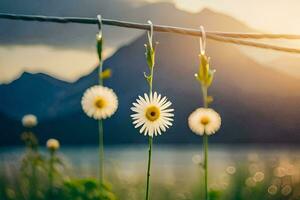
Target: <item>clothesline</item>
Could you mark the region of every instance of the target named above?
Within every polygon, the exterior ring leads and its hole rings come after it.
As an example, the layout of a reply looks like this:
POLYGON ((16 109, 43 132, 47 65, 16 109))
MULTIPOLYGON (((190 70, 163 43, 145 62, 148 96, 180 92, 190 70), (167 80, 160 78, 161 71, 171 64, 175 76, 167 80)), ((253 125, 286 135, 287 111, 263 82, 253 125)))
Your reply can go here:
MULTIPOLYGON (((274 50, 283 52, 294 53, 300 54, 300 49, 296 48, 292 48, 279 46, 252 41, 249 41, 250 38, 255 40, 262 39, 284 39, 291 40, 300 39, 300 35, 294 34, 280 34, 258 33, 250 33, 228 32, 210 31, 206 31, 206 37, 209 39, 221 42, 232 43, 234 44, 274 50)), ((99 22, 97 18, 67 17, 48 16, 34 15, 20 15, 16 14, 0 13, 0 19, 20 20, 25 21, 51 22, 56 23, 69 23, 92 24, 98 24, 99 22)), ((186 28, 162 25, 153 25, 153 30, 159 32, 167 32, 200 37, 202 34, 201 30, 199 29, 186 28)), ((150 30, 150 25, 148 24, 139 23, 123 21, 110 19, 102 19, 102 24, 106 25, 124 27, 145 30, 150 30)))

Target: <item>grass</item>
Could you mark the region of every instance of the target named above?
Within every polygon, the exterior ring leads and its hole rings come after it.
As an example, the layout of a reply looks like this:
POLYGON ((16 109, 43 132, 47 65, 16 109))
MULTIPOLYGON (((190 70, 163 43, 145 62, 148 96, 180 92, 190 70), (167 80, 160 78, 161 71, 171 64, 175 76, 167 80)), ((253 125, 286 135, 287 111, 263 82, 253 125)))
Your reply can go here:
MULTIPOLYGON (((36 196, 34 197, 29 194, 32 183, 32 175, 30 170, 24 166, 24 160, 33 157, 28 157, 28 153, 25 153, 21 162, 17 164, 6 163, 2 163, 0 167, 0 200, 42 200, 53 199, 57 200, 64 199, 88 200, 111 199, 122 199, 137 200, 144 199, 146 182, 143 171, 132 171, 129 173, 125 170, 113 165, 106 170, 106 180, 111 181, 100 187, 93 169, 78 169, 77 166, 66 166, 61 159, 55 164, 54 183, 54 188, 50 190, 49 186, 47 160, 47 155, 42 155, 43 159, 37 164, 35 164, 37 176, 35 187, 36 196), (48 192, 53 191, 52 197, 48 192)), ((248 157, 225 167, 215 168, 213 165, 210 171, 209 192, 210 200, 254 200, 258 199, 271 200, 296 200, 300 199, 300 162, 297 156, 277 155, 266 157, 255 154, 249 154, 248 157)), ((204 198, 202 189, 203 171, 201 165, 195 161, 194 171, 191 171, 188 167, 182 166, 178 169, 162 169, 162 166, 154 167, 154 175, 152 180, 151 199, 160 200, 199 200, 204 198)))

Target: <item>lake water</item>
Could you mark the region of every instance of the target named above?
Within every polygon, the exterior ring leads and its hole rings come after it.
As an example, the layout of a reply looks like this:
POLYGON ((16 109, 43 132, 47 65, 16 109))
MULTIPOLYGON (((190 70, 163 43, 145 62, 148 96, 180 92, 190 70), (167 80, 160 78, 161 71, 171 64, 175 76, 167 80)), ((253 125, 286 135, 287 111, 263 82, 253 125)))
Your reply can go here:
MULTIPOLYGON (((210 145, 209 150, 209 163, 210 179, 217 180, 221 174, 226 172, 229 168, 233 168, 246 162, 266 162, 271 163, 273 162, 280 163, 284 162, 293 163, 298 171, 300 171, 300 149, 272 146, 234 146, 210 145)), ((198 164, 201 161, 202 145, 182 145, 178 146, 174 145, 154 145, 153 150, 152 173, 156 180, 160 180, 166 182, 172 182, 172 180, 189 179, 198 179, 197 174, 202 173, 198 164)), ((148 153, 147 145, 132 145, 128 146, 105 146, 105 173, 116 176, 123 179, 132 179, 145 176, 148 153)), ((59 154, 67 164, 68 168, 72 169, 73 175, 81 177, 94 176, 97 174, 98 159, 98 150, 97 146, 89 146, 79 147, 73 146, 71 147, 62 147, 59 154)), ((0 147, 0 158, 1 166, 8 168, 11 166, 18 167, 23 153, 24 148, 18 147, 0 147)), ((43 154, 47 153, 46 149, 42 149, 43 154)))

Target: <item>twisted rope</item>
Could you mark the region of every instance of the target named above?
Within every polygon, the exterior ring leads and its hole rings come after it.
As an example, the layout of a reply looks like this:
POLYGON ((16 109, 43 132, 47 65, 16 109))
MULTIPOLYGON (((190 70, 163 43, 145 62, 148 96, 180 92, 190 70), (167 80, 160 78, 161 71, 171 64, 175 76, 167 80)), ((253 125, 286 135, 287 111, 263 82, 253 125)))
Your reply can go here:
POLYGON ((259 48, 267 49, 284 52, 300 54, 300 49, 295 48, 291 48, 278 46, 267 44, 255 42, 238 39, 221 37, 213 34, 209 34, 208 36, 207 34, 207 38, 217 41, 221 42, 232 43, 234 44, 247 46, 259 48))
MULTIPOLYGON (((231 43, 241 45, 274 50, 283 52, 294 53, 300 54, 300 49, 278 46, 250 41, 246 41, 241 39, 287 39, 289 40, 300 39, 300 35, 292 34, 278 34, 256 33, 248 33, 226 32, 210 31, 206 31, 207 38, 213 40, 221 42, 231 43)), ((65 23, 95 24, 98 24, 98 18, 65 17, 48 16, 34 15, 22 15, 12 14, 0 13, 0 18, 5 19, 15 20, 32 21, 44 22, 65 23)), ((200 37, 202 34, 201 30, 197 29, 177 27, 172 26, 160 25, 153 25, 153 30, 159 32, 167 32, 200 37)), ((108 19, 102 19, 102 24, 107 25, 146 30, 150 31, 150 25, 148 24, 137 23, 124 21, 108 19)))

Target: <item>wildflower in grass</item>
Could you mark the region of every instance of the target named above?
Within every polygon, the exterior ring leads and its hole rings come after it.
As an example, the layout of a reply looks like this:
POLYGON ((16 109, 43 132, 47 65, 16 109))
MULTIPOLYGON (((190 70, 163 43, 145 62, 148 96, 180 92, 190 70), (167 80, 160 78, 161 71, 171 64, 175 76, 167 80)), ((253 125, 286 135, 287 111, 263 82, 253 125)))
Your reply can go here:
POLYGON ((160 135, 168 129, 172 124, 174 114, 172 113, 174 109, 169 108, 172 103, 168 101, 166 97, 161 98, 161 95, 155 92, 151 93, 149 97, 145 92, 144 98, 140 96, 133 105, 135 106, 130 109, 136 113, 131 115, 133 120, 133 124, 135 124, 135 128, 141 127, 139 132, 152 137, 155 136, 160 135))
POLYGON ((48 139, 46 144, 47 148, 51 151, 55 151, 59 149, 60 145, 59 141, 55 139, 48 139))
POLYGON ((38 179, 40 171, 37 169, 39 168, 43 169, 44 160, 42 155, 40 153, 38 147, 38 140, 34 133, 33 133, 31 129, 37 125, 37 118, 35 115, 29 114, 23 117, 21 121, 26 130, 22 133, 21 138, 24 142, 26 147, 26 153, 23 158, 22 161, 21 168, 21 172, 24 178, 24 181, 26 181, 31 184, 26 185, 28 186, 27 191, 28 189, 28 199, 36 199, 38 195, 37 192, 39 188, 38 179))
POLYGON ((62 170, 64 170, 65 166, 63 160, 61 160, 57 154, 58 149, 59 151, 60 146, 60 142, 56 139, 47 139, 46 146, 48 150, 49 154, 49 156, 47 161, 48 183, 48 190, 45 194, 47 198, 45 199, 61 199, 56 197, 58 193, 57 191, 58 185, 61 185, 63 180, 65 176, 62 170))
POLYGON ((21 164, 22 174, 30 180, 30 184, 28 186, 28 198, 31 199, 35 199, 37 196, 37 190, 38 172, 37 167, 44 162, 43 161, 41 154, 39 153, 38 146, 38 140, 34 133, 32 132, 32 128, 36 126, 37 126, 38 122, 37 118, 35 115, 31 114, 26 114, 28 115, 24 115, 21 121, 25 129, 26 130, 22 133, 21 138, 24 142, 27 150, 21 164))
POLYGON ((218 131, 221 125, 221 118, 219 114, 215 111, 213 109, 207 108, 199 108, 189 115, 188 122, 190 129, 196 134, 201 135, 208 134, 206 135, 211 135, 218 131))
POLYGON ((26 114, 28 115, 24 115, 22 119, 22 123, 24 127, 29 128, 35 127, 37 125, 38 121, 36 116, 32 114, 26 114))
POLYGON ((81 101, 82 107, 84 111, 88 116, 98 120, 105 119, 112 116, 116 111, 118 107, 118 100, 116 95, 113 91, 112 89, 100 85, 96 85, 86 90, 86 91, 83 96, 81 101))
POLYGON ((21 134, 21 139, 24 143, 28 151, 37 151, 38 149, 38 140, 33 132, 26 131, 21 134))

